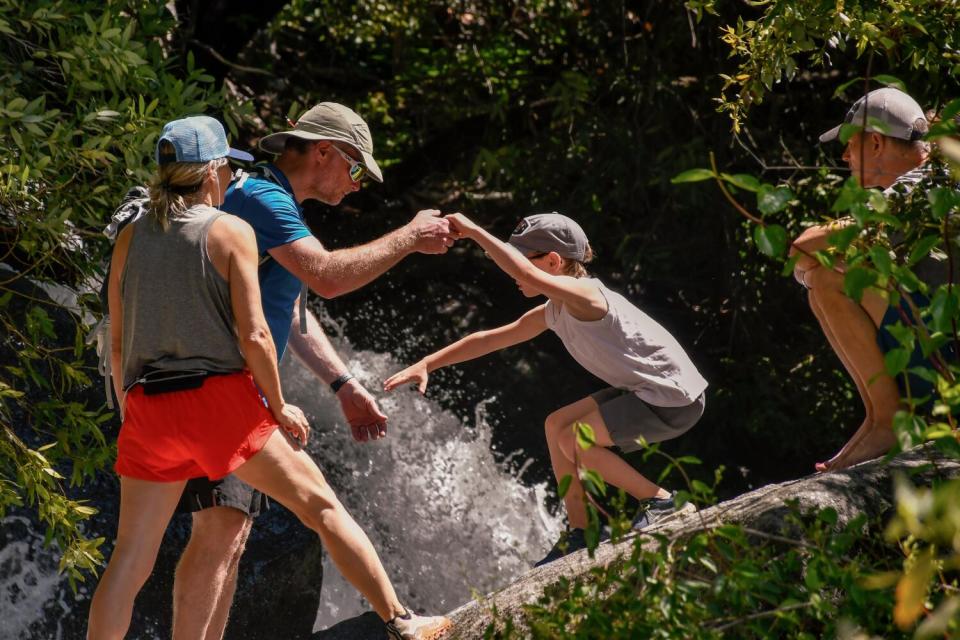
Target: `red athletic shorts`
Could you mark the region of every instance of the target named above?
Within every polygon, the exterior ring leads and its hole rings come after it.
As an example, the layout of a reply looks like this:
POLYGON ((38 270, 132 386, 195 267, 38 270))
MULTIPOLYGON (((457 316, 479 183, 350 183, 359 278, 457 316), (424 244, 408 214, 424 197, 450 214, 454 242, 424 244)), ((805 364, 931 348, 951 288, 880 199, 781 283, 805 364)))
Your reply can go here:
POLYGON ((120 476, 158 482, 170 482, 205 476, 215 480, 230 474, 259 451, 277 426, 277 422, 264 404, 249 372, 209 376, 200 388, 145 396, 140 385, 134 386, 126 395, 124 419, 118 439, 118 456, 115 469, 120 476))

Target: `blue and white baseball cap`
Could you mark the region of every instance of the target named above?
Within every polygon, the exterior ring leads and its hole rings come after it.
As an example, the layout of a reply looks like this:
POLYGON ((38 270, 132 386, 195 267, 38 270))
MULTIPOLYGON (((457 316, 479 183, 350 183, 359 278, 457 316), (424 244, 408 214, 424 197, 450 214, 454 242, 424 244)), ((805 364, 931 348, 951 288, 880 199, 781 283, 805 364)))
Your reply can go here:
POLYGON ((224 129, 221 123, 212 117, 200 115, 171 121, 164 126, 157 144, 156 157, 158 164, 162 165, 175 162, 205 163, 219 158, 226 157, 249 162, 255 160, 251 154, 229 147, 224 129), (169 142, 175 152, 161 154, 160 147, 163 141, 169 142))

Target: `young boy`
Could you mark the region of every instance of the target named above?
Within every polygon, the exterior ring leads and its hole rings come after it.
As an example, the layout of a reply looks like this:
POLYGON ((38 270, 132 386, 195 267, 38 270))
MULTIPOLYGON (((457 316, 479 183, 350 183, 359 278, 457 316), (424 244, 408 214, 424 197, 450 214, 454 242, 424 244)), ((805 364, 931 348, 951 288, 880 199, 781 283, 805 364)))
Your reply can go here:
POLYGON ((421 393, 425 392, 430 372, 529 340, 550 328, 560 337, 568 351, 585 368, 611 386, 554 412, 544 422, 553 471, 558 482, 569 474, 573 479, 564 498, 570 528, 537 567, 586 546, 584 531, 588 518, 576 464, 597 471, 606 482, 645 502, 648 507, 635 522, 635 528, 649 525, 656 516, 674 511, 673 495, 642 476, 610 448, 615 446, 626 452, 638 450, 640 437, 651 443, 678 437, 692 427, 704 412, 706 382, 672 335, 627 300, 587 274, 584 264, 592 260, 592 250, 580 225, 559 213, 533 215, 523 219, 505 244, 461 214, 449 215, 451 231, 478 243, 505 273, 513 277, 526 297, 544 295, 549 299, 509 325, 468 335, 387 379, 384 386, 387 391, 407 382, 415 382, 421 393), (579 421, 591 425, 598 445, 578 452, 574 427, 579 421))

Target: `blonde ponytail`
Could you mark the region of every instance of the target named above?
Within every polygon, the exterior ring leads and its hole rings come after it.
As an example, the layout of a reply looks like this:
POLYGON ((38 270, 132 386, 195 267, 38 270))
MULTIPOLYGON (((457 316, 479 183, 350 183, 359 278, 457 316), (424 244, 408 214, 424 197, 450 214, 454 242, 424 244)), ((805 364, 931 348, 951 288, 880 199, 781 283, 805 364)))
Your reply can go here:
MULTIPOLYGON (((216 169, 226 162, 226 158, 219 158, 207 163, 173 162, 160 165, 149 184, 150 212, 162 229, 167 230, 170 220, 182 214, 197 202, 198 196, 211 169, 216 169)), ((175 154, 174 148, 167 140, 160 142, 160 155, 175 154)))

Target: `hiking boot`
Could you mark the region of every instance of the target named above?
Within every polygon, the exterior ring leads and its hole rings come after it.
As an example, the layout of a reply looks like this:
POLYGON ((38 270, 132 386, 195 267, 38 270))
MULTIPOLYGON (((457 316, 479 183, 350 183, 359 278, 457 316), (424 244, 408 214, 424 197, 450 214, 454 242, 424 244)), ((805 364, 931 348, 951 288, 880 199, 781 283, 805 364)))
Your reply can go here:
POLYGON ((675 502, 676 494, 672 491, 668 498, 653 498, 641 501, 641 510, 632 522, 632 529, 637 530, 643 529, 650 526, 656 522, 674 514, 690 511, 694 509, 693 505, 689 503, 677 510, 675 502))
POLYGON ((534 567, 539 567, 554 561, 569 554, 587 547, 584 529, 578 528, 572 528, 562 533, 559 539, 545 557, 535 563, 534 567))
POLYGON ((450 620, 442 616, 419 616, 405 609, 405 614, 397 616, 386 623, 387 637, 392 640, 436 640, 446 635, 453 625, 450 620))

